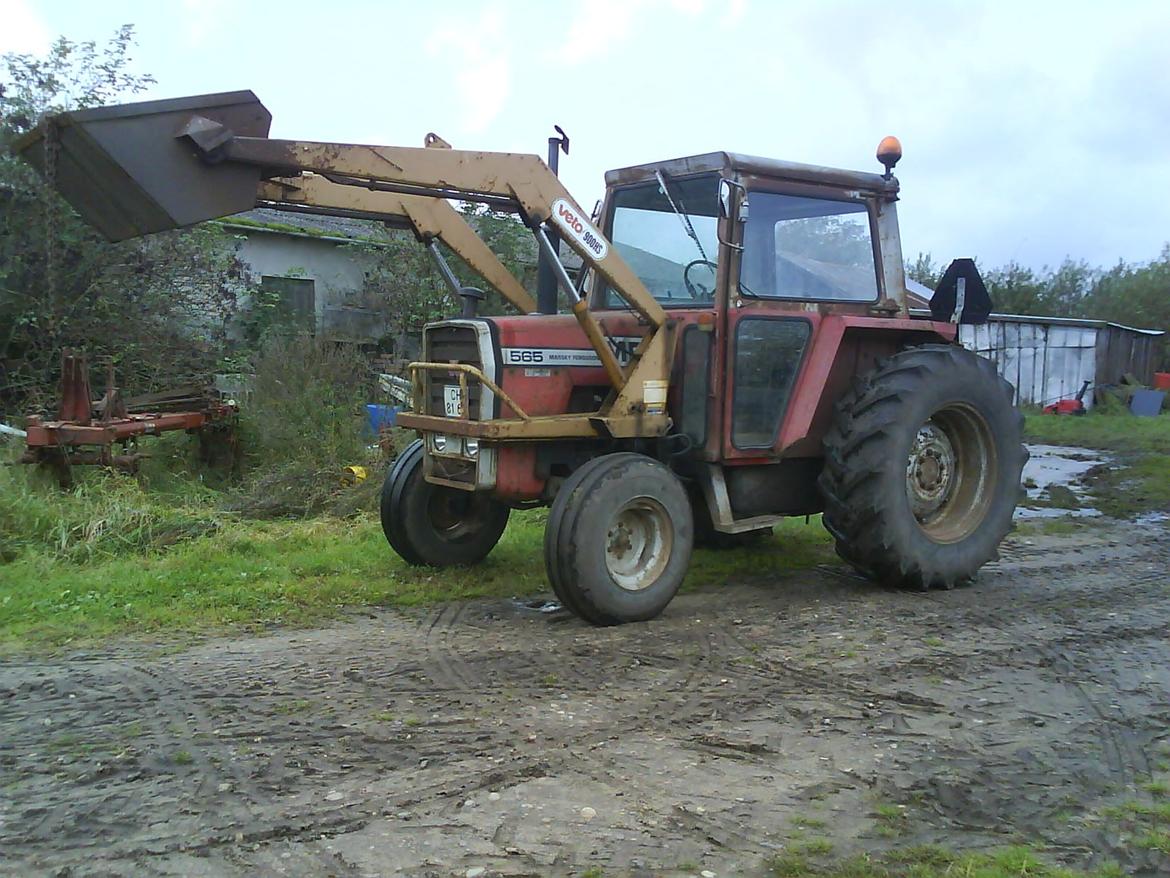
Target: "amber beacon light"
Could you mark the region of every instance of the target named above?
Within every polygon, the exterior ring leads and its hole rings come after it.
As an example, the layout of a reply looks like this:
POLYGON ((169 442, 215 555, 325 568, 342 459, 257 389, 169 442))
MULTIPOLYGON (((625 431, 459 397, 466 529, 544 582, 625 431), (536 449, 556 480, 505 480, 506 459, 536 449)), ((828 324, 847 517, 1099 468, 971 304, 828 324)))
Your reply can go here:
POLYGON ((876 156, 879 161, 885 168, 885 178, 889 179, 892 175, 892 171, 902 156, 902 147, 900 141, 895 136, 886 136, 880 142, 877 149, 876 156))

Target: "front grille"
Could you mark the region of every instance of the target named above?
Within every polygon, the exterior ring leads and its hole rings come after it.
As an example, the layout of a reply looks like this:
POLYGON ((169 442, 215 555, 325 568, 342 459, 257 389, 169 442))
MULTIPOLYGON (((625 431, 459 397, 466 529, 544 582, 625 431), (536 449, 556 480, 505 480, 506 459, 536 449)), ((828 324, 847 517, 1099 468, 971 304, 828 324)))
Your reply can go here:
POLYGON ((472 489, 476 487, 477 475, 477 465, 475 461, 469 461, 433 456, 430 459, 430 475, 435 478, 472 489))
MULTIPOLYGON (((424 358, 431 363, 458 363, 483 368, 477 332, 475 326, 438 324, 427 328, 425 333, 424 358)), ((438 416, 446 416, 444 390, 446 386, 459 386, 459 373, 436 370, 426 370, 424 376, 426 406, 425 413, 438 416)), ((486 415, 480 411, 483 389, 478 380, 468 374, 467 378, 468 398, 468 414, 471 420, 478 420, 486 415)))

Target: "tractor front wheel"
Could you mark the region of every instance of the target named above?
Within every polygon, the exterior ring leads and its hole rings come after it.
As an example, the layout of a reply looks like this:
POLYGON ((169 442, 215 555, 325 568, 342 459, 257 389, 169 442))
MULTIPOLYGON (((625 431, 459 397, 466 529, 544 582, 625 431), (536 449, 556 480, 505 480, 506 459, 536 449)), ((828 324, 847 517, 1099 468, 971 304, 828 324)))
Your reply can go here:
POLYGON ((629 452, 596 457, 574 472, 559 491, 550 510, 545 539, 546 570, 556 593, 566 607, 593 625, 610 625, 647 620, 658 616, 677 592, 688 568, 693 544, 693 517, 685 489, 670 469, 652 458, 629 452))
POLYGON ((421 440, 416 440, 402 453, 388 473, 382 489, 380 509, 383 531, 391 547, 409 564, 435 567, 464 566, 478 563, 495 547, 505 529, 510 513, 510 508, 485 494, 434 485, 426 481, 423 474, 423 449, 421 440))
POLYGON ((823 522, 835 539, 838 553, 862 573, 882 583, 916 588, 949 587, 970 580, 985 563, 996 558, 998 545, 1011 528, 1013 513, 1021 492, 1021 470, 1029 455, 1022 444, 1022 417, 1012 403, 1012 387, 997 374, 993 363, 957 346, 936 344, 913 348, 895 355, 859 381, 838 405, 835 421, 824 439, 825 463, 820 482, 825 504, 823 522))

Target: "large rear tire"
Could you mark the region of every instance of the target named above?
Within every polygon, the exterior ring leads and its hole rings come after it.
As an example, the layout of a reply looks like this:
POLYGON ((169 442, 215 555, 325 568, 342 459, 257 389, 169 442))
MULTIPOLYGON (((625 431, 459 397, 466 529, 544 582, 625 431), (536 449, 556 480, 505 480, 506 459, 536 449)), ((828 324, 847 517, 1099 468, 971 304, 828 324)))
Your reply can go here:
POLYGON ((383 531, 391 547, 411 565, 439 567, 472 565, 480 561, 495 547, 505 529, 510 513, 509 507, 480 492, 470 492, 430 484, 423 476, 423 449, 421 440, 416 440, 399 457, 388 473, 382 489, 380 509, 383 531))
POLYGON ((693 544, 693 519, 686 492, 678 478, 664 465, 644 455, 621 453, 596 457, 574 472, 557 494, 549 515, 545 540, 546 568, 555 591, 566 607, 589 623, 600 626, 647 620, 658 616, 677 592, 688 568, 693 544))
POLYGON ((825 502, 823 522, 836 541, 837 553, 868 577, 885 584, 911 588, 950 587, 970 580, 984 564, 998 557, 997 547, 1011 528, 1013 514, 1020 495, 1021 470, 1029 455, 1022 444, 1023 417, 1012 403, 1012 387, 997 374, 993 363, 955 345, 927 345, 900 352, 857 381, 838 405, 836 418, 825 438, 825 466, 819 481, 825 502))

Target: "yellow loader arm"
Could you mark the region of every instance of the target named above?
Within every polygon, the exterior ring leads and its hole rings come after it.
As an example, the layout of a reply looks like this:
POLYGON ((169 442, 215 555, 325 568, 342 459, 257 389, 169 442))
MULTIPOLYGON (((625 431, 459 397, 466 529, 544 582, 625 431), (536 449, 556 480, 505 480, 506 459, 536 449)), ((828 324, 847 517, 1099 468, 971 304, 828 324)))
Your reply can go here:
POLYGON ((72 111, 52 117, 15 144, 16 152, 39 168, 81 215, 114 240, 224 217, 266 202, 405 218, 424 242, 438 237, 522 311, 535 310, 532 300, 447 200, 471 201, 518 214, 552 267, 577 319, 616 391, 597 414, 565 416, 567 435, 580 435, 582 420, 613 435, 659 435, 669 426, 665 413, 647 412, 642 395, 645 380, 667 381, 673 337, 663 309, 539 156, 471 151, 447 148, 378 146, 268 139, 270 115, 253 93, 244 91, 72 111), (637 312, 650 328, 623 371, 588 305, 571 280, 545 232, 546 223, 557 229, 561 238, 637 312))

